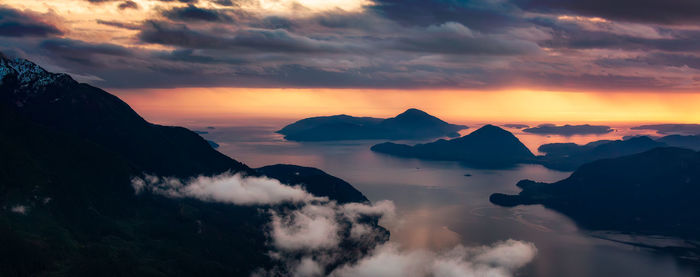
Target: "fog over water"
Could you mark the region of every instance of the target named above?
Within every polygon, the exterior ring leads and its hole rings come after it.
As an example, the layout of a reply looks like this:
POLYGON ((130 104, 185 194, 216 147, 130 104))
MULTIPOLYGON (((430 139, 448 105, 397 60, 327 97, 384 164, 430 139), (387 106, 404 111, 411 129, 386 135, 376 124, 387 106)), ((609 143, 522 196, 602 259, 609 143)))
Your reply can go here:
MULTIPOLYGON (((253 167, 279 163, 285 163, 316 167, 349 182, 373 201, 390 200, 395 203, 399 220, 382 224, 391 231, 391 240, 406 248, 416 249, 445 250, 459 244, 470 246, 486 245, 510 239, 531 242, 537 247, 537 257, 519 272, 520 276, 570 276, 694 276, 694 270, 677 262, 673 257, 641 248, 597 238, 601 236, 631 241, 664 245, 681 243, 663 238, 633 237, 603 232, 593 233, 578 229, 569 218, 540 206, 524 206, 513 208, 504 208, 489 204, 488 197, 493 192, 516 193, 520 190, 514 185, 522 179, 552 182, 565 178, 571 173, 547 169, 538 165, 525 165, 503 170, 489 170, 469 168, 454 162, 428 161, 398 158, 370 152, 370 146, 382 141, 351 141, 302 143, 285 141, 282 136, 273 132, 290 121, 268 122, 260 127, 240 121, 233 126, 217 125, 212 130, 206 122, 183 122, 182 124, 194 130, 207 131, 202 136, 219 144, 218 150, 253 167)), ((534 153, 541 143, 568 141, 582 143, 602 139, 618 139, 624 136, 638 134, 625 126, 613 126, 617 131, 608 134, 570 137, 527 134, 518 129, 510 128, 534 153)), ((480 123, 472 123, 466 133, 476 130, 480 123)), ((416 141, 403 141, 410 144, 416 141)))

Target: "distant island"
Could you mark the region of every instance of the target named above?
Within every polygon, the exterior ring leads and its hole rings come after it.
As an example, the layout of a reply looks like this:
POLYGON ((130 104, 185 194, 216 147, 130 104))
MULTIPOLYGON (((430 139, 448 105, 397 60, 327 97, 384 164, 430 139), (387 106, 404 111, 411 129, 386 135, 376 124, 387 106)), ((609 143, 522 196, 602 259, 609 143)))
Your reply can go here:
POLYGON ((633 130, 653 130, 660 134, 681 134, 700 135, 700 124, 656 124, 652 125, 643 125, 630 128, 633 130))
POLYGON ((501 126, 508 128, 522 129, 529 128, 529 125, 523 124, 504 124, 501 126))
POLYGON ((638 136, 630 137, 620 140, 600 140, 581 145, 573 143, 551 143, 541 145, 537 150, 545 155, 535 156, 511 133, 501 128, 491 125, 485 126, 463 137, 449 140, 441 139, 429 143, 410 145, 388 142, 377 144, 371 147, 371 151, 400 157, 430 160, 462 161, 465 165, 477 167, 498 168, 509 167, 519 163, 528 164, 540 164, 551 169, 566 171, 572 171, 586 163, 601 159, 614 158, 643 152, 659 147, 676 147, 700 150, 700 136, 671 135, 655 139, 647 136, 638 136))
POLYGON ((511 133, 503 129, 493 125, 486 125, 469 134, 459 138, 448 140, 441 139, 434 142, 422 144, 417 144, 413 146, 388 142, 375 145, 371 147, 372 151, 398 156, 434 160, 450 160, 463 162, 471 166, 495 168, 512 166, 518 163, 531 163, 535 161, 535 157, 524 144, 523 144, 511 133))
POLYGON ((639 234, 667 235, 693 239, 700 239, 700 202, 696 200, 700 198, 700 153, 688 149, 664 147, 653 149, 645 152, 616 158, 599 160, 583 165, 566 179, 553 183, 541 183, 528 180, 521 181, 516 185, 523 189, 518 195, 492 194, 489 200, 495 204, 508 207, 520 205, 541 204, 549 208, 559 211, 575 220, 578 224, 588 229, 601 230, 614 230, 639 234))
POLYGON ((522 131, 537 134, 543 134, 560 135, 569 136, 576 135, 599 134, 604 134, 612 132, 613 130, 610 126, 592 125, 587 124, 579 125, 568 125, 559 126, 552 124, 542 124, 535 127, 527 128, 522 131))
POLYGON ((700 150, 700 136, 671 135, 655 139, 646 136, 641 136, 631 137, 620 140, 601 140, 582 145, 571 143, 553 143, 541 145, 538 149, 539 152, 545 153, 545 155, 536 157, 539 163, 549 168, 560 170, 573 170, 583 164, 600 159, 620 157, 621 156, 639 153, 650 150, 654 148, 668 146, 700 150))
POLYGON ((426 139, 442 137, 459 137, 458 131, 469 128, 467 126, 451 124, 418 109, 409 109, 395 117, 386 119, 367 117, 355 117, 347 115, 321 116, 303 119, 286 126, 276 132, 284 135, 286 140, 299 141, 321 141, 344 140, 386 139, 390 140, 409 139, 426 139))

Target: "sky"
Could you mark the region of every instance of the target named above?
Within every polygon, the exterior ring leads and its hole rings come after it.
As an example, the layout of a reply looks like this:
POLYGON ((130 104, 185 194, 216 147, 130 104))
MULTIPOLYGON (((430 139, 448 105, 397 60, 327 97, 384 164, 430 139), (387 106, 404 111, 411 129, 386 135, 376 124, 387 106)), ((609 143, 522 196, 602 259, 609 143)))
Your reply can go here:
POLYGON ((633 93, 692 93, 700 91, 700 0, 641 1, 634 0, 260 0, 4 0, 0 2, 0 50, 7 55, 29 58, 50 70, 69 73, 78 80, 109 89, 154 89, 224 87, 229 88, 324 88, 328 89, 494 91, 510 90, 633 93))

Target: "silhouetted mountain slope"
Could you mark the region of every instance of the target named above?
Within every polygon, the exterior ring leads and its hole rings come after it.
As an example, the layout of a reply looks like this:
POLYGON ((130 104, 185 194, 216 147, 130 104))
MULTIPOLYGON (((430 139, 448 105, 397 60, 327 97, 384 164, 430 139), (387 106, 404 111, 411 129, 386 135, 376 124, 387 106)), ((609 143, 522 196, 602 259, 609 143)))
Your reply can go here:
POLYGON ((185 177, 200 174, 216 174, 227 170, 240 171, 251 171, 248 167, 216 151, 203 139, 195 133, 181 127, 162 126, 146 122, 125 103, 116 97, 98 88, 85 84, 78 83, 67 75, 51 73, 28 61, 19 59, 13 60, 0 56, 0 102, 6 105, 13 106, 18 113, 47 128, 72 134, 102 146, 121 155, 135 166, 149 172, 164 175, 185 177))
MULTIPOLYGON (((168 198, 145 191, 136 195, 130 179, 145 172, 165 176, 189 176, 217 174, 228 170, 255 175, 259 173, 214 150, 198 135, 181 127, 166 127, 148 123, 117 98, 99 89, 75 82, 66 75, 49 73, 28 61, 0 58, 0 222, 0 276, 249 276, 252 270, 271 266, 277 263, 268 256, 270 246, 264 230, 269 227, 270 216, 258 207, 211 203, 188 198, 168 198)), ((304 167, 305 173, 298 182, 338 201, 353 201, 359 193, 342 180, 304 167), (336 182, 326 187, 326 183, 315 183, 329 180, 336 182), (336 195, 348 191, 351 195, 336 195)))
POLYGON ((556 183, 539 183, 528 180, 521 181, 516 185, 524 190, 517 195, 493 194, 490 199, 495 205, 512 206, 524 204, 542 204, 567 215, 586 228, 616 230, 636 233, 669 235, 696 239, 700 237, 700 202, 696 200, 700 197, 700 153, 691 150, 678 148, 657 148, 645 152, 617 158, 600 160, 583 165, 569 177, 556 183))
POLYGON ((571 143, 559 143, 547 144, 540 146, 538 150, 546 153, 546 155, 537 157, 540 163, 549 168, 561 170, 573 170, 585 163, 604 158, 611 158, 638 153, 662 146, 667 145, 645 136, 640 137, 635 137, 625 140, 617 140, 613 141, 605 140, 593 142, 583 145, 578 145, 571 143))
POLYGON ((509 132, 493 125, 486 125, 481 128, 463 137, 450 140, 441 139, 434 142, 423 144, 417 144, 413 146, 388 142, 379 144, 372 146, 371 150, 377 152, 384 153, 397 156, 436 160, 450 160, 463 162, 472 166, 487 167, 498 167, 511 166, 518 163, 524 163, 533 162, 535 156, 513 135, 509 132))
POLYGON ((255 170, 266 176, 277 179, 286 184, 296 185, 297 184, 301 185, 309 192, 317 196, 326 196, 336 200, 340 203, 359 202, 369 202, 369 200, 359 191, 343 180, 328 174, 316 168, 298 166, 296 165, 279 164, 262 167, 255 170))
POLYGON ((468 128, 466 126, 449 124, 437 118, 417 109, 409 109, 393 118, 384 119, 367 117, 354 117, 346 115, 341 115, 318 117, 303 119, 286 126, 277 132, 284 135, 286 139, 298 141, 356 140, 365 139, 412 139, 433 138, 447 136, 458 136, 457 131, 468 128))
POLYGON ((130 177, 141 172, 120 155, 99 145, 67 133, 45 128, 9 111, 3 105, 0 120, 0 152, 4 154, 0 166, 0 199, 4 208, 0 211, 0 270, 4 276, 54 275, 59 276, 101 276, 107 272, 112 276, 161 276, 222 275, 245 275, 256 267, 270 263, 264 252, 266 239, 261 231, 268 222, 254 207, 212 204, 193 200, 176 200, 145 194, 136 196, 130 184, 130 177), (26 210, 25 215, 12 210, 20 207, 26 210), (247 249, 246 254, 231 249, 247 249))
POLYGON ((700 150, 700 135, 670 135, 657 139, 657 141, 664 143, 669 146, 685 148, 696 150, 700 150))

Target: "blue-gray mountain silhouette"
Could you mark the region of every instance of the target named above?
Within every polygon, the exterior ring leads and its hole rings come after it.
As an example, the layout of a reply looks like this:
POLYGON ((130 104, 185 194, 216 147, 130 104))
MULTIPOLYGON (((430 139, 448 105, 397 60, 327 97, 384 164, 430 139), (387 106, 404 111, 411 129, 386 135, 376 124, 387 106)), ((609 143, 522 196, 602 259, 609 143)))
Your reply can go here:
POLYGON ((339 115, 307 118, 288 125, 276 132, 285 135, 285 139, 296 141, 319 141, 344 140, 387 139, 391 140, 406 139, 424 139, 448 136, 453 137, 459 136, 457 131, 468 128, 467 126, 450 124, 417 109, 409 109, 395 117, 386 119, 367 117, 355 117, 347 115, 339 115))
POLYGON ((463 162, 471 166, 482 167, 507 167, 512 166, 518 163, 534 163, 535 157, 526 146, 521 143, 513 134, 501 128, 491 125, 486 125, 465 136, 449 140, 441 139, 433 142, 422 144, 417 144, 412 146, 408 145, 389 142, 378 144, 371 147, 372 151, 398 156, 423 159, 436 160, 450 160, 463 162))
POLYGON ((582 165, 569 178, 553 183, 541 183, 528 180, 521 181, 516 185, 523 190, 517 195, 493 194, 490 198, 491 202, 504 206, 511 206, 533 204, 541 204, 549 208, 559 211, 572 218, 582 226, 591 229, 614 230, 643 234, 668 235, 696 239, 700 238, 700 203, 696 200, 700 198, 700 153, 689 149, 666 147, 660 147, 645 152, 611 159, 603 159, 582 165))

